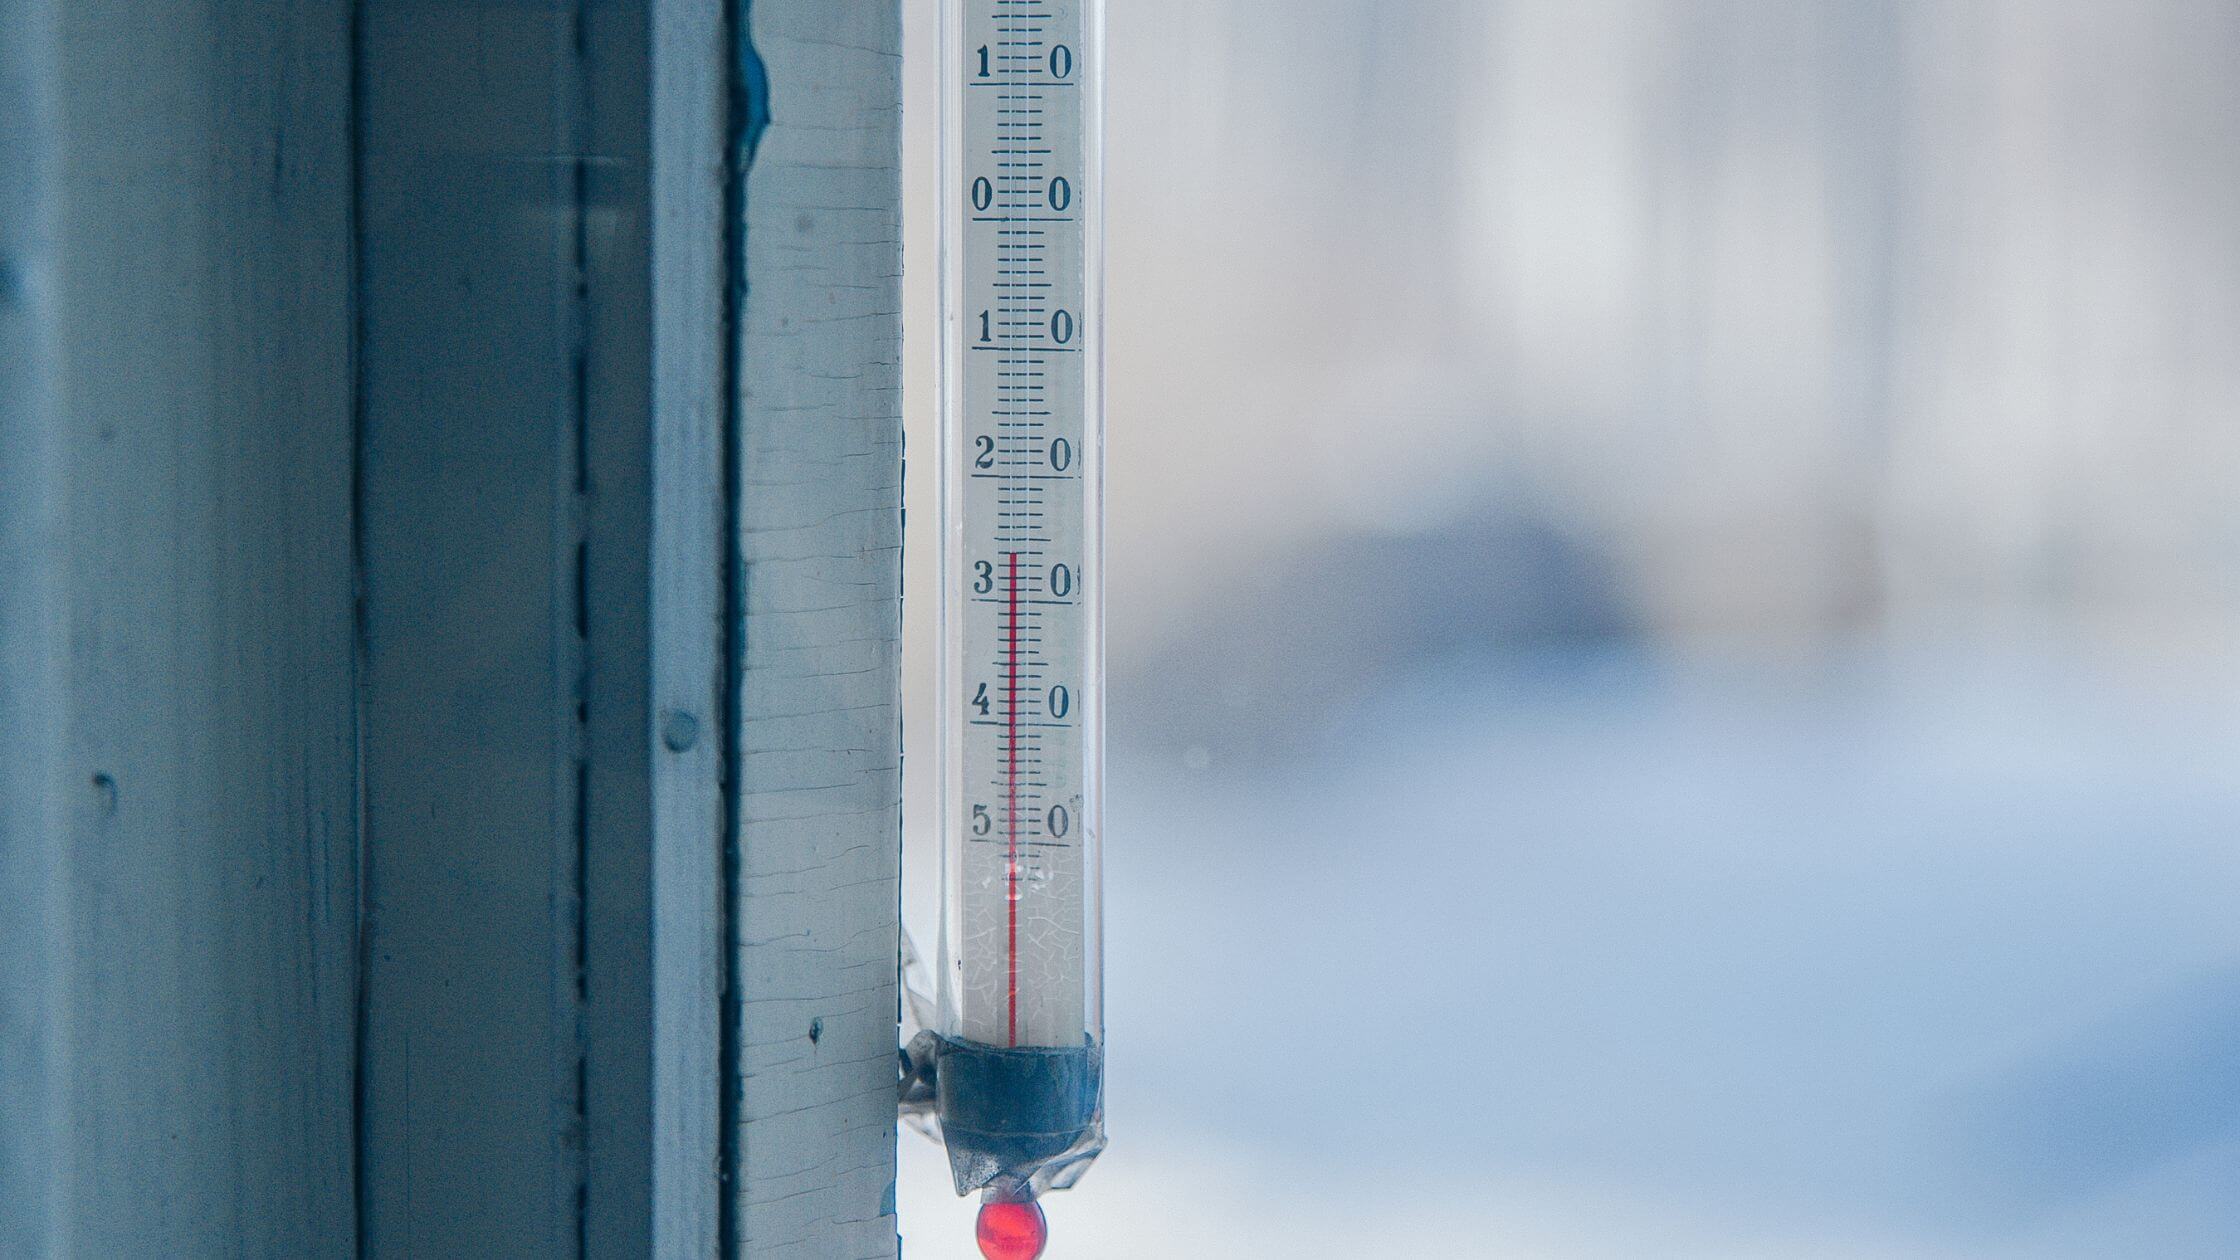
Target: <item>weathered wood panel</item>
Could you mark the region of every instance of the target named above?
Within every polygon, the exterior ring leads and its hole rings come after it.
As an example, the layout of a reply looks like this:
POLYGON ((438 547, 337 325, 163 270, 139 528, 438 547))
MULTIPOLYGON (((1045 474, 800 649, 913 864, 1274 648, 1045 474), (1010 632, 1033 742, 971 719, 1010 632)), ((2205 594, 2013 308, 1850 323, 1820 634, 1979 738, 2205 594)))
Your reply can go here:
POLYGON ((651 878, 652 952, 651 1098, 652 1254, 661 1257, 712 1257, 718 1253, 720 1046, 724 878, 722 693, 724 688, 723 572, 725 379, 726 151, 733 83, 725 6, 704 0, 653 0, 651 69, 653 426, 651 439, 650 586, 651 725, 639 730, 653 745, 651 878))
POLYGON ((583 1248, 592 1257, 647 1257, 652 1204, 651 1019, 651 771, 654 759, 647 655, 650 649, 648 514, 651 509, 649 415, 651 392, 648 185, 650 13, 645 0, 613 0, 580 6, 581 132, 578 154, 582 204, 581 389, 584 624, 583 897, 585 1177, 583 1248))
POLYGON ((584 251, 589 245, 580 149, 583 71, 573 4, 370 0, 359 6, 358 101, 365 902, 362 1158, 365 1246, 372 1255, 574 1256, 581 1250, 588 1074, 584 1067, 586 812, 584 513, 587 390, 582 379, 584 251))
POLYGON ((724 133, 729 85, 722 5, 707 0, 591 4, 369 5, 361 54, 364 245, 369 932, 365 1175, 369 1250, 488 1255, 712 1255, 715 1249, 722 852, 720 772, 724 133))
POLYGON ((59 354, 54 338, 56 53, 51 11, 41 0, 0 0, 0 90, 0 681, 0 956, 7 964, 0 972, 0 1255, 42 1257, 63 1253, 70 1237, 67 1137, 68 1004, 68 855, 70 840, 67 625, 65 618, 68 448, 55 409, 59 354))
POLYGON ((892 1255, 893 950, 899 759, 895 705, 899 585, 897 25, 893 4, 767 5, 759 17, 781 85, 747 224, 728 224, 734 25, 718 0, 134 6, 0 0, 0 488, 0 949, 0 1250, 10 1255, 715 1255, 728 1156, 734 1241, 759 1254, 892 1255), (737 920, 734 1131, 719 1125, 725 914, 737 920), (735 736, 739 834, 726 841, 722 774, 735 736), (726 249, 751 235, 743 297, 726 249), (741 895, 725 906, 726 843, 741 895))
POLYGON ((730 1133, 732 1241, 747 1256, 893 1257, 897 913, 900 807, 899 688, 901 420, 900 411, 900 13, 896 0, 754 0, 744 29, 752 151, 743 186, 744 288, 739 316, 737 515, 736 877, 732 901, 735 1095, 730 1133))
POLYGON ((12 3, 0 5, 0 198, 0 374, 0 670, 0 1018, 0 1249, 12 1256, 343 1256, 354 1254, 351 1118, 355 903, 351 670, 348 7, 342 0, 12 3))

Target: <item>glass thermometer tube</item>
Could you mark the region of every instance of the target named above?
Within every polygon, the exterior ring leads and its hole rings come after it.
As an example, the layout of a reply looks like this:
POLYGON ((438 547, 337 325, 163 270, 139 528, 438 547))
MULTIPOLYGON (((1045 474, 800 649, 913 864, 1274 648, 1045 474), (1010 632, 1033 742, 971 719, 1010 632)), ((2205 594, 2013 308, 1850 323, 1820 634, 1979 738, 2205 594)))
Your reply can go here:
POLYGON ((1102 1146, 1100 896, 1102 672, 1101 0, 944 0, 942 504, 940 745, 942 896, 935 1096, 958 1190, 1015 1202, 1072 1182, 1102 1146))

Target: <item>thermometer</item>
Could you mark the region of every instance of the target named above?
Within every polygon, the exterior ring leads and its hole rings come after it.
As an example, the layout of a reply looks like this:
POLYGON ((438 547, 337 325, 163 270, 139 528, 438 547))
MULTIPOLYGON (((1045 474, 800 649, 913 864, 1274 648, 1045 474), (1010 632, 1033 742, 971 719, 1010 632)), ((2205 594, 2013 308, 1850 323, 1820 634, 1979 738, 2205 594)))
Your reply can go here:
POLYGON ((958 1193, 984 1192, 980 1244, 991 1257, 1031 1257, 1043 1246, 1038 1195, 1071 1185, 1103 1146, 1099 848, 1101 837, 1102 649, 1101 0, 944 0, 940 708, 942 917, 931 1071, 934 1101, 958 1193))

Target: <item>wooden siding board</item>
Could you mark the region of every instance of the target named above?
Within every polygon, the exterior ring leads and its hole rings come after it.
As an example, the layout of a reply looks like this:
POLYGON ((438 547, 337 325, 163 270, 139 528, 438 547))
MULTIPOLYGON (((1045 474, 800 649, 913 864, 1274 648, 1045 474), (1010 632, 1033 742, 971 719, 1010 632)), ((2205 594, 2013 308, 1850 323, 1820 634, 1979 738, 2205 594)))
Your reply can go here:
POLYGON ((15 34, 0 43, 0 681, 0 957, 8 961, 0 971, 0 1255, 40 1257, 67 1253, 70 1235, 67 1194, 73 1165, 67 1140, 69 956, 56 944, 68 937, 69 785, 66 590, 68 448, 55 412, 59 349, 54 345, 57 69, 52 14, 45 0, 0 0, 0 28, 15 34))
POLYGON ((8 392, 1 541, 26 569, 0 620, 10 687, 25 677, 37 714, 0 720, 0 762, 7 763, 0 916, 37 933, 10 937, 0 1007, 44 1018, 38 1054, 0 1062, 0 1094, 44 1106, 43 1124, 0 1124, 0 1202, 34 1215, 8 1225, 10 1254, 342 1256, 354 1253, 350 1127, 355 904, 351 695, 348 13, 342 2, 12 5, 10 62, 42 65, 39 241, 11 288, 39 307, 38 389, 8 392))
POLYGON ((900 772, 899 705, 901 424, 900 407, 900 14, 895 0, 753 0, 744 32, 766 75, 768 115, 743 184, 744 283, 739 332, 738 574, 737 880, 732 900, 738 1067, 733 1219, 739 1253, 759 1257, 893 1257, 897 1248, 893 1210, 900 772))
POLYGON ((583 527, 575 474, 578 339, 577 45, 572 5, 368 0, 359 7, 358 96, 366 925, 365 1086, 360 1144, 368 1253, 548 1257, 577 1255, 585 1134, 579 1071, 584 1031, 578 984, 577 706, 583 654, 577 627, 577 546, 583 527))
POLYGON ((731 100, 729 29, 722 5, 702 0, 654 0, 651 68, 653 421, 650 563, 652 705, 643 734, 654 750, 652 792, 652 1251, 657 1257, 713 1257, 719 1249, 719 1066, 723 923, 722 693, 724 684, 723 573, 725 374, 725 146, 731 100))

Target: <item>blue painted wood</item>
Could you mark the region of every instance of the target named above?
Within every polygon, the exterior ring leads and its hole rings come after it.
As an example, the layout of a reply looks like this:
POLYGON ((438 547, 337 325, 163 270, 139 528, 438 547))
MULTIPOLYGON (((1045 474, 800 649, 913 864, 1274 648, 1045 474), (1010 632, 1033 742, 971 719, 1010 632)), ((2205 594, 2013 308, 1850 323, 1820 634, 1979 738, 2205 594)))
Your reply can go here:
POLYGON ((354 1252, 350 1145, 355 913, 351 691, 348 7, 342 0, 75 0, 0 4, 0 378, 0 830, 0 1250, 11 1256, 347 1256, 354 1252))
POLYGON ((648 332, 652 283, 648 200, 651 108, 647 84, 653 32, 648 6, 640 0, 613 0, 579 8, 575 48, 581 60, 580 87, 572 103, 580 121, 583 292, 581 298, 584 640, 583 1015, 585 1121, 583 1249, 592 1257, 648 1256, 653 1194, 652 1067, 652 776, 656 755, 648 660, 653 635, 647 519, 654 501, 649 405, 654 384, 648 332))
POLYGON ((363 7, 361 138, 369 917, 365 1171, 368 1252, 497 1255, 713 1255, 716 1239, 721 883, 723 142, 729 86, 722 6, 706 2, 438 5, 379 0, 363 7))
POLYGON ((733 1239, 754 1254, 891 1255, 899 481, 895 5, 767 5, 761 16, 782 108, 753 191, 742 337, 730 341, 732 18, 718 0, 127 4, 0 0, 0 600, 0 1164, 0 1255, 716 1255, 728 1146, 733 1239), (727 965, 742 984, 727 1084, 720 1013, 727 965), (739 1103, 728 1140, 717 1118, 727 1088, 739 1103), (725 641, 746 651, 729 697, 725 641), (726 844, 742 882, 726 904, 726 844))
POLYGON ((723 693, 725 681, 722 586, 726 511, 723 442, 726 420, 726 150, 732 82, 725 6, 700 0, 654 0, 651 68, 653 417, 651 461, 650 584, 653 765, 652 862, 652 1252, 659 1257, 711 1257, 719 1250, 720 1007, 723 977, 723 693))
POLYGON ((61 1255, 71 1234, 70 1184, 55 1173, 68 1165, 69 982, 67 869, 72 788, 67 750, 69 675, 65 617, 68 443, 57 415, 61 351, 55 340, 57 46, 50 8, 38 0, 0 0, 0 79, 0 680, 0 902, 0 1100, 0 1255, 34 1257, 61 1255))
POLYGON ((365 0, 358 13, 360 443, 363 525, 363 662, 365 913, 362 1158, 365 1248, 372 1255, 574 1256, 581 1250, 589 1080, 585 1059, 585 694, 585 480, 578 475, 589 401, 575 364, 584 346, 583 253, 589 242, 581 163, 583 72, 574 5, 365 0))
POLYGON ((753 158, 744 183, 744 289, 739 328, 737 793, 732 928, 736 1036, 732 1224, 739 1254, 763 1257, 892 1257, 897 1250, 894 1216, 900 776, 899 715, 901 436, 900 385, 900 7, 896 0, 753 0, 743 50, 757 109, 753 158))

